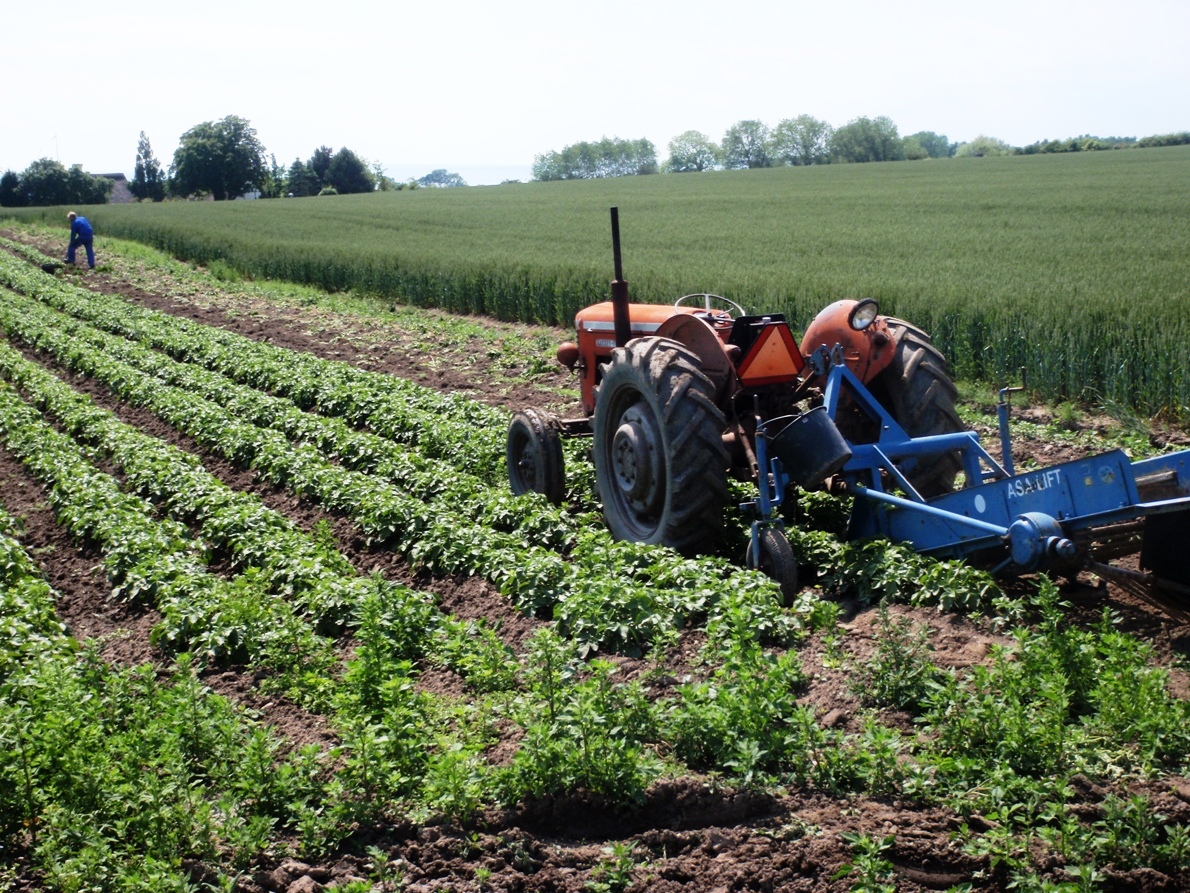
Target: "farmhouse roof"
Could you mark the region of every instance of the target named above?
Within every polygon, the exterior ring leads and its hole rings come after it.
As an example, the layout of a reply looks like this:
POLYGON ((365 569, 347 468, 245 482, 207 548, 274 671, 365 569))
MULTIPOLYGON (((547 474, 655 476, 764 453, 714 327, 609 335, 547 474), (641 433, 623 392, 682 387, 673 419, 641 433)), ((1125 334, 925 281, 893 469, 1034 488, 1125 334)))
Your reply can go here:
POLYGON ((106 173, 98 175, 113 180, 114 183, 112 192, 109 198, 109 203, 131 203, 136 201, 135 197, 132 193, 129 187, 125 173, 106 173))

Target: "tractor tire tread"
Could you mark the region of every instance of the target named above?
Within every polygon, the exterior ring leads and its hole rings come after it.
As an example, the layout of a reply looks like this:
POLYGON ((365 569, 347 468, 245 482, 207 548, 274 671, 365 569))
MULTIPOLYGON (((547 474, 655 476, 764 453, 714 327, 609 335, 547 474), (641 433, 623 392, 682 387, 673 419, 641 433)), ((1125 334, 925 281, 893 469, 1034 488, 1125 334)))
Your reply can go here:
MULTIPOLYGON (((910 436, 917 437, 956 432, 966 430, 954 407, 958 392, 947 371, 945 358, 925 332, 909 323, 893 317, 885 317, 897 347, 896 357, 890 367, 882 374, 889 403, 888 409, 910 436)), ((922 495, 928 497, 951 491, 962 466, 960 455, 956 452, 941 455, 930 464, 908 475, 910 481, 922 495)))
POLYGON ((678 342, 655 337, 635 339, 613 352, 613 361, 603 366, 604 377, 597 400, 596 419, 597 480, 601 461, 601 438, 609 437, 600 408, 609 377, 626 376, 648 402, 650 393, 656 401, 656 416, 662 428, 666 454, 667 497, 656 527, 642 537, 634 535, 635 520, 622 518, 623 509, 612 494, 601 492, 605 516, 614 536, 621 539, 636 539, 670 546, 687 555, 713 550, 719 545, 723 524, 723 513, 728 500, 727 476, 728 456, 722 438, 724 415, 713 400, 714 386, 701 370, 696 356, 678 342))
POLYGON ((560 427, 555 416, 548 412, 530 408, 515 413, 510 424, 506 449, 506 456, 511 490, 516 495, 532 492, 542 493, 552 505, 561 505, 565 496, 565 479, 564 456, 561 441, 560 427), (517 463, 527 445, 534 447, 532 477, 517 469, 517 463))

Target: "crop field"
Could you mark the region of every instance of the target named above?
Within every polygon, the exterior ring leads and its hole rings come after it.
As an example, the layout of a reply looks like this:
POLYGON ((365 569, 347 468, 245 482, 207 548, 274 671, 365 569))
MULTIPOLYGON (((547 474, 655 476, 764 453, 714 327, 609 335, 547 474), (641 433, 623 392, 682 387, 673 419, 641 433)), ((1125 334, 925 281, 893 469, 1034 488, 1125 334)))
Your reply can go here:
MULTIPOLYGON (((838 500, 806 493, 792 540, 812 582, 787 609, 770 579, 742 568, 743 521, 731 522, 721 554, 688 560, 661 548, 613 542, 601 524, 582 447, 567 444, 571 483, 563 508, 507 492, 503 445, 510 406, 574 404, 574 383, 540 360, 561 331, 396 307, 359 315, 353 298, 275 283, 228 283, 127 242, 101 242, 98 269, 42 273, 57 235, 25 226, 0 232, 0 858, 0 889, 84 891, 633 891, 1158 891, 1190 886, 1190 625, 1115 587, 1027 578, 1004 588, 963 563, 933 562, 889 543, 842 544, 838 500)), ((1021 463, 1046 462, 1114 443, 1138 455, 1166 449, 1185 433, 1137 434, 1098 416, 1074 424, 1036 414, 1017 423, 1021 463)))
MULTIPOLYGON (((250 275, 390 296, 405 303, 537 323, 570 325, 576 310, 606 296, 612 273, 608 207, 621 208, 626 276, 637 299, 667 302, 684 293, 710 291, 728 295, 754 312, 786 312, 800 329, 825 304, 843 297, 875 296, 889 312, 923 325, 949 357, 956 377, 1000 385, 1017 381, 1023 366, 1033 387, 1049 399, 1072 399, 1180 418, 1190 414, 1190 324, 1177 309, 1190 299, 1190 146, 1159 149, 888 164, 842 165, 527 184, 276 201, 115 206, 87 209, 100 233, 142 241, 180 257, 250 275)), ((7 213, 62 226, 61 209, 32 209, 7 213)))

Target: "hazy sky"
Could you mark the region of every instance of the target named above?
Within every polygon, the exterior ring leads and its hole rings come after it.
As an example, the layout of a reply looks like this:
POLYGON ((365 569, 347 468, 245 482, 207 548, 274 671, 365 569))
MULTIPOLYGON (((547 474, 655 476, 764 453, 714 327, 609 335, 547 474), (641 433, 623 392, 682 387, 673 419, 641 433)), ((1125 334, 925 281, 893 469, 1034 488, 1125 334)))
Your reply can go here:
POLYGON ((401 180, 445 167, 475 184, 527 178, 535 155, 603 136, 652 140, 663 162, 670 139, 689 129, 717 140, 740 119, 759 119, 769 126, 806 113, 838 127, 859 116, 888 116, 903 135, 929 129, 960 143, 983 133, 1017 145, 1084 134, 1139 136, 1190 129, 1190 0, 935 0, 823 2, 597 0, 581 4, 552 0, 393 2, 273 2, 209 0, 184 5, 107 0, 99 3, 5 4, 0 72, 0 169, 20 171, 43 156, 96 173, 133 172, 139 133, 144 130, 160 163, 167 169, 182 133, 197 124, 235 114, 249 120, 265 148, 285 167, 322 145, 348 148, 401 180))

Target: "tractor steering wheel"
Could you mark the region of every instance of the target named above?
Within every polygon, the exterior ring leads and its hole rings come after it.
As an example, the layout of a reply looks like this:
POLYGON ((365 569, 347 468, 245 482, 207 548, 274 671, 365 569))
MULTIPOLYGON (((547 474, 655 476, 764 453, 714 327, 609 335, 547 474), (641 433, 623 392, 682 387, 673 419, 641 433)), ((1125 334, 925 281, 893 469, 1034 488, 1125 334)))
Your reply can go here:
POLYGON ((737 311, 738 316, 747 316, 746 311, 739 305, 731 300, 719 295, 707 293, 696 293, 685 295, 677 299, 674 304, 675 307, 683 306, 688 299, 698 298, 703 299, 704 307, 705 311, 709 314, 715 313, 715 309, 712 305, 712 301, 718 301, 737 311))

